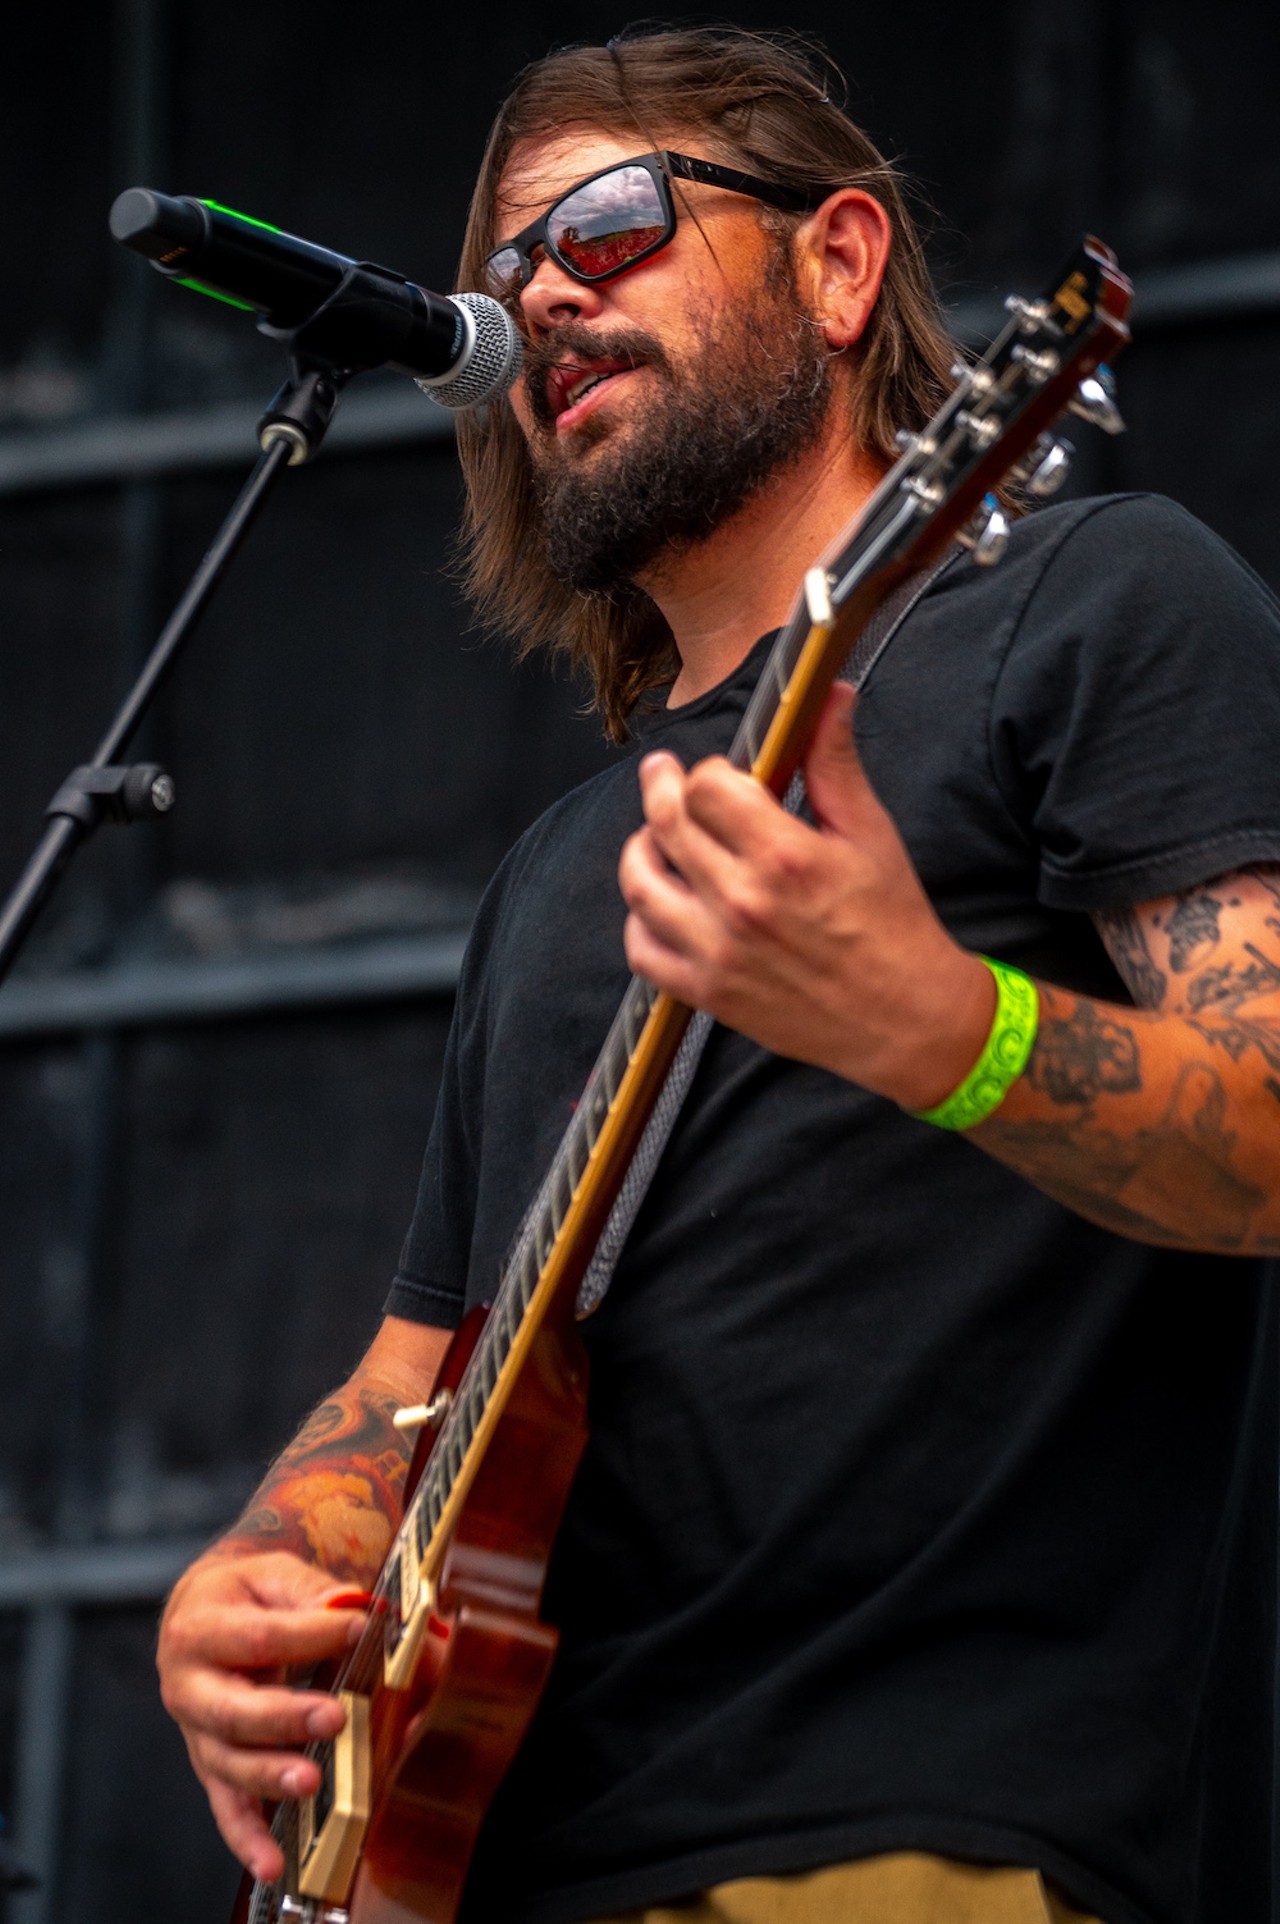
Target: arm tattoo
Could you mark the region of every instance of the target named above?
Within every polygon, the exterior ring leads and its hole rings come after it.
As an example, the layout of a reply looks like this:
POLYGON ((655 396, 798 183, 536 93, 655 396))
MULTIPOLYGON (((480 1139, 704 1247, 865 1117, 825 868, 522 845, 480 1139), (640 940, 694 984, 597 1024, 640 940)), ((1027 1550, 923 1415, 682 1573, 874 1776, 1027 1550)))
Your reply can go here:
POLYGON ((1043 993, 1040 1025, 1026 1073, 1031 1085, 1049 1096, 1054 1104, 1090 1107, 1101 1093, 1124 1094, 1141 1088, 1140 1058, 1133 1028, 1101 1014, 1093 1003, 1078 998, 1070 1014, 1064 1017, 1056 1013, 1057 998, 1043 993))
POLYGON ((398 1521, 411 1446, 392 1425, 398 1399, 368 1387, 352 1385, 318 1407, 273 1467, 226 1541, 240 1548, 289 1550, 341 1578, 366 1583, 379 1571, 398 1521))
POLYGON ((1144 1008, 1157 1008, 1163 1003, 1168 981, 1151 956, 1145 931, 1137 915, 1129 908, 1098 912, 1095 921, 1117 970, 1137 1005, 1144 1008))
POLYGON ((1206 891, 1196 891, 1177 898, 1167 920, 1165 932, 1169 943, 1170 968, 1176 973, 1186 973, 1197 960, 1201 960, 1216 947, 1220 939, 1220 920, 1222 903, 1218 897, 1206 891))
POLYGON ((1231 962, 1206 970, 1192 980, 1187 989, 1187 1009, 1198 1013, 1212 1007, 1216 1012, 1235 1013, 1244 1002, 1259 995, 1270 994, 1280 987, 1280 968, 1268 958, 1252 943, 1246 943, 1243 947, 1252 960, 1242 968, 1231 962))
POLYGON ((1097 1105, 1101 1097, 1140 1095, 1144 1088, 1141 1042, 1145 1024, 1159 1018, 1140 1014, 1132 1024, 1117 1019, 1120 1012, 1041 986, 1042 1021, 1026 1072, 1027 1082, 1062 1112, 1060 1118, 1013 1123, 997 1114, 980 1127, 983 1144, 1050 1194, 1102 1226, 1122 1234, 1175 1247, 1230 1250, 1241 1248, 1268 1194, 1238 1169, 1236 1134, 1226 1126, 1228 1099, 1224 1080, 1208 1062, 1183 1061, 1162 1113, 1145 1126, 1099 1121, 1097 1105))

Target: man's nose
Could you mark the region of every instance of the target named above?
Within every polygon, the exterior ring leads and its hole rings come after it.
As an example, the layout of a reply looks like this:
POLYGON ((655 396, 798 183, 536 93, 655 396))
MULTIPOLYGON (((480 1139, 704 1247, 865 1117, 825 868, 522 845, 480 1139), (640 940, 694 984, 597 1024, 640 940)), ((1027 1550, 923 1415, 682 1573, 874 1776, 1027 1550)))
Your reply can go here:
POLYGON ((604 304, 601 290, 575 280, 554 261, 543 255, 520 297, 525 322, 534 330, 545 330, 570 320, 597 318, 604 304))

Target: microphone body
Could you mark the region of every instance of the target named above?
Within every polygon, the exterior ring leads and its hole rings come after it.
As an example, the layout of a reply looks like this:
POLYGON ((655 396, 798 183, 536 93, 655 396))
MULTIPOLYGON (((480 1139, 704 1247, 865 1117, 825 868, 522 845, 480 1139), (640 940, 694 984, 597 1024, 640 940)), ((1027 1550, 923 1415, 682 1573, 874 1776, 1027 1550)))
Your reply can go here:
POLYGON ((522 343, 509 313, 490 297, 470 293, 451 298, 427 291, 387 268, 350 259, 211 202, 135 188, 120 194, 110 210, 111 233, 119 242, 144 256, 163 275, 257 313, 262 331, 285 335, 309 321, 308 344, 351 369, 387 365, 414 378, 432 398, 454 409, 477 405, 504 391, 519 371, 522 343))

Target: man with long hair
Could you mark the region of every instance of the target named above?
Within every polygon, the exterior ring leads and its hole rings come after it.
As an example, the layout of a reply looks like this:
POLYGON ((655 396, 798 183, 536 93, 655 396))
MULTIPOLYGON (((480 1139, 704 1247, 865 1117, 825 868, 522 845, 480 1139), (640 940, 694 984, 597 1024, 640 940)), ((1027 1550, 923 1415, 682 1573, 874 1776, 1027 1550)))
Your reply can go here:
POLYGON ((162 1682, 228 1845, 263 1880, 281 1867, 260 1803, 309 1794, 319 1773, 300 1748, 342 1724, 336 1700, 281 1683, 282 1668, 339 1654, 364 1621, 342 1586, 375 1578, 394 1530, 406 1456, 392 1413, 423 1401, 463 1308, 486 1298, 633 969, 719 1022, 602 1309, 583 1327, 592 1365, 591 1437, 556 1547, 546 1608, 563 1641, 545 1700, 480 1837, 467 1914, 504 1924, 1029 1921, 1188 1924, 1229 1888, 1234 1920, 1264 1916, 1275 1447, 1266 1256, 1280 1250, 1280 617, 1256 578, 1181 510, 1140 496, 1060 505, 1019 521, 999 569, 956 558, 935 577, 859 696, 834 691, 806 763, 810 818, 792 816, 721 758, 798 585, 944 396, 953 359, 896 174, 831 97, 831 74, 794 44, 733 31, 674 29, 559 51, 524 72, 497 118, 476 188, 459 277, 510 302, 527 350, 512 396, 460 425, 471 590, 489 620, 586 668, 609 732, 636 752, 552 808, 503 863, 474 928, 415 1216, 381 1330, 361 1365, 285 1452, 240 1522, 177 1585, 161 1634, 162 1682), (1019 1069, 985 1116, 953 1106, 1009 1010, 1032 1007, 1019 1069))

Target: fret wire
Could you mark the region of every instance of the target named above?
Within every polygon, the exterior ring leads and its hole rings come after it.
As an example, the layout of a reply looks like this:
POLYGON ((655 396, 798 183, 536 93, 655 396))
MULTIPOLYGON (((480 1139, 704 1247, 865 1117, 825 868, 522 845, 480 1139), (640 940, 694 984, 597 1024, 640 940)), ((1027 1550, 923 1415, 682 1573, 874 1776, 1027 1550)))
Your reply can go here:
POLYGON ((582 1118, 583 1112, 580 1107, 564 1139, 564 1154, 569 1177, 571 1194, 576 1193, 585 1169, 588 1155, 582 1118))
POLYGON ((562 1226, 572 1200, 573 1186, 563 1155, 557 1155, 552 1172, 552 1209, 557 1233, 562 1226))

